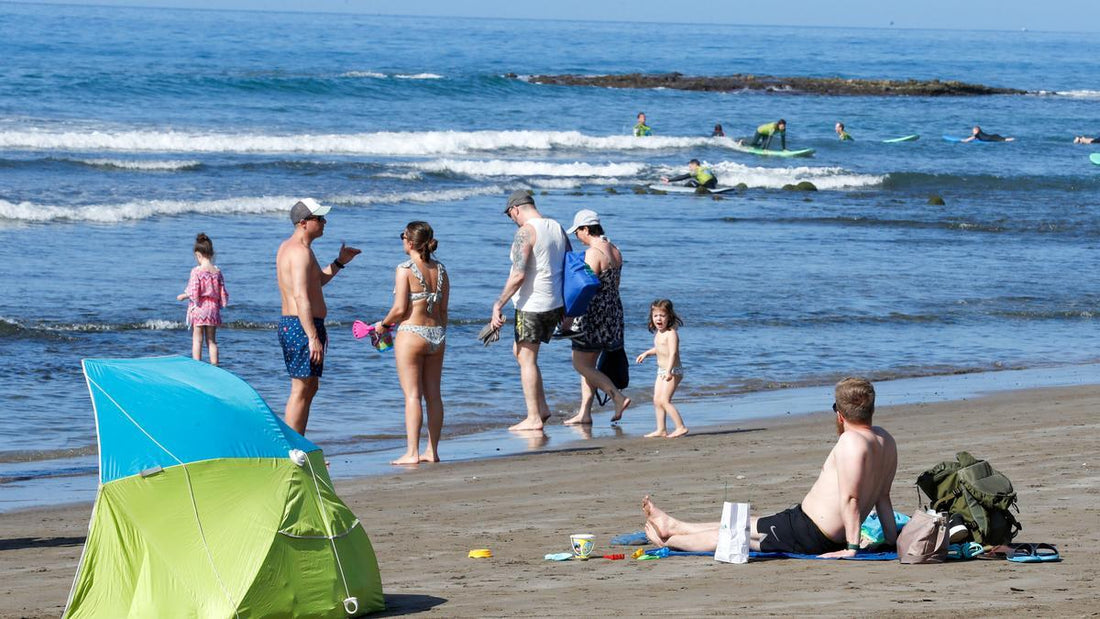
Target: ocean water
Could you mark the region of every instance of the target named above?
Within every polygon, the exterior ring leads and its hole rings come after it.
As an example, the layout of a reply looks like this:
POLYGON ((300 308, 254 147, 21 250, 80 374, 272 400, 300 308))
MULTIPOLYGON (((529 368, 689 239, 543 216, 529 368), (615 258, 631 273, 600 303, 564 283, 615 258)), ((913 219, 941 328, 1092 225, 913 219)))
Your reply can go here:
MULTIPOLYGON (((391 358, 350 337, 351 321, 380 319, 391 301, 393 267, 403 259, 398 235, 407 221, 426 218, 434 227, 454 286, 444 387, 447 441, 505 427, 524 414, 517 370, 506 343, 484 348, 475 339, 506 276, 513 224, 500 214, 509 190, 532 188, 544 213, 567 223, 578 208, 595 208, 626 257, 622 287, 630 356, 651 345, 645 325, 650 300, 669 296, 683 317, 684 401, 830 382, 856 372, 881 379, 1095 363, 1100 357, 1099 286, 1092 267, 1100 238, 1100 168, 1087 160, 1096 147, 1071 144, 1074 134, 1100 135, 1100 44, 1093 35, 1057 33, 785 28, 444 19, 0 4, 6 51, 0 67, 0 233, 5 295, 0 296, 0 491, 27 480, 94 473, 95 426, 79 364, 81 358, 190 354, 183 305, 175 301, 193 264, 190 245, 199 230, 212 236, 232 300, 218 335, 224 366, 248 381, 280 413, 289 387, 273 327, 280 311, 272 261, 277 244, 290 232, 286 211, 298 197, 311 196, 335 206, 315 253, 326 263, 344 241, 365 250, 326 290, 332 342, 309 433, 328 453, 384 462, 403 442, 402 399, 391 358), (633 72, 756 73, 902 79, 953 79, 1028 89, 1033 95, 978 98, 836 97, 540 86, 504 74, 633 72), (735 136, 781 116, 789 121, 788 146, 818 149, 812 159, 760 160, 706 136, 717 121, 735 136), (749 187, 722 198, 651 194, 638 189, 682 169, 693 156, 712 166, 723 183, 749 187), (970 145, 946 143, 940 135, 966 135, 975 122, 1018 142, 970 145), (628 136, 638 110, 646 111, 656 136, 641 140, 628 136), (820 188, 814 193, 784 192, 783 185, 806 179, 820 188), (831 128, 844 121, 856 142, 838 143, 831 128), (883 145, 882 139, 920 133, 918 142, 883 145)), ((564 342, 544 347, 542 365, 552 409, 563 414, 576 405, 579 383, 564 342)), ((621 428, 632 435, 651 429, 652 364, 635 369, 630 392, 638 403, 621 428)))

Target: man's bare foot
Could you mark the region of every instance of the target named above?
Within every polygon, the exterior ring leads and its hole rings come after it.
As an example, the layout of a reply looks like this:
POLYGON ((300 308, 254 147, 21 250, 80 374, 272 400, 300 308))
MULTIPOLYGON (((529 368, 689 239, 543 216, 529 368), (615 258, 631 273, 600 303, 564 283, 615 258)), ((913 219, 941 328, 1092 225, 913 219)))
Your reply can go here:
POLYGON ((436 463, 441 462, 439 458, 436 454, 432 453, 426 453, 420 456, 419 462, 424 463, 436 463))
POLYGON ((666 538, 662 538, 652 523, 647 521, 644 526, 644 530, 647 538, 651 543, 662 548, 667 545, 666 538))
POLYGON ((611 418, 611 422, 618 422, 622 417, 623 413, 632 403, 631 399, 619 392, 619 398, 615 399, 616 407, 615 415, 611 418))
POLYGON ((566 425, 591 425, 593 422, 590 414, 586 414, 585 412, 581 412, 563 422, 566 425))
POLYGON ((664 545, 663 540, 667 540, 672 534, 672 530, 674 521, 669 515, 655 505, 647 494, 643 499, 642 504, 642 508, 647 520, 647 534, 651 525, 658 538, 662 541, 661 545, 664 545))
POLYGON ((685 435, 689 433, 688 427, 681 427, 666 435, 669 438, 674 438, 679 437, 685 435))
POLYGON ((525 418, 524 420, 508 428, 511 430, 542 430, 544 425, 545 419, 537 419, 525 418))
POLYGON ((407 454, 395 460, 391 461, 391 465, 413 465, 418 464, 421 460, 418 454, 409 455, 411 454, 407 454))
POLYGON ((666 437, 666 431, 663 429, 659 429, 644 435, 644 437, 649 438, 662 437, 666 437))

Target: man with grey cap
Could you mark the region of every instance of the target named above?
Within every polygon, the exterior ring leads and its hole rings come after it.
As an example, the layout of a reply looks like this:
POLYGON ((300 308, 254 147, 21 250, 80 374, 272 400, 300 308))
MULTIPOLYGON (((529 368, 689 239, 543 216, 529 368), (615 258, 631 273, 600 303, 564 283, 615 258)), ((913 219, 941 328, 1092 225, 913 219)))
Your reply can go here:
POLYGON ((517 190, 509 196, 504 214, 519 227, 514 237, 511 249, 511 271, 502 291, 492 308, 492 324, 495 329, 501 327, 506 321, 502 309, 510 298, 515 305, 515 330, 513 351, 521 371, 521 379, 527 411, 527 418, 509 428, 515 430, 541 430, 550 413, 544 390, 541 372, 538 366, 538 354, 541 343, 549 342, 554 331, 564 318, 564 301, 562 293, 563 262, 565 252, 570 250, 570 243, 562 226, 554 220, 541 216, 529 191, 517 190))
POLYGON ((327 215, 331 207, 322 205, 308 197, 294 204, 290 211, 290 218, 294 228, 293 234, 280 245, 276 256, 277 278, 281 297, 282 315, 277 330, 291 384, 291 391, 285 407, 285 421, 294 430, 304 436, 313 397, 318 390, 327 343, 327 335, 324 324, 327 309, 321 289, 361 251, 342 244, 338 257, 322 270, 311 248, 311 242, 323 235, 327 215))

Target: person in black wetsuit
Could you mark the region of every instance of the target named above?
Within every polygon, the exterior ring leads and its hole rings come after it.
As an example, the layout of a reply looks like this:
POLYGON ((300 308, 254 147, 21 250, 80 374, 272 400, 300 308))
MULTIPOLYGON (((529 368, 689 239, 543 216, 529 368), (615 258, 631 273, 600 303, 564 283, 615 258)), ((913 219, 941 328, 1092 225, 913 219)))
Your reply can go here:
POLYGON ((721 124, 715 124, 714 128, 712 132, 711 137, 725 137, 725 133, 721 124))
POLYGON ((709 168, 703 167, 698 159, 693 159, 688 162, 689 172, 684 174, 669 178, 662 178, 662 182, 667 183, 687 180, 686 185, 690 187, 703 187, 708 189, 712 189, 716 187, 718 183, 718 179, 709 168))
POLYGON ((1074 143, 1087 144, 1100 144, 1100 137, 1076 136, 1074 139, 1074 143))
POLYGON ((1005 137, 998 134, 989 134, 982 131, 980 127, 976 125, 973 127, 971 136, 961 141, 966 142, 976 141, 995 142, 1005 142, 1014 141, 1015 137, 1005 137))

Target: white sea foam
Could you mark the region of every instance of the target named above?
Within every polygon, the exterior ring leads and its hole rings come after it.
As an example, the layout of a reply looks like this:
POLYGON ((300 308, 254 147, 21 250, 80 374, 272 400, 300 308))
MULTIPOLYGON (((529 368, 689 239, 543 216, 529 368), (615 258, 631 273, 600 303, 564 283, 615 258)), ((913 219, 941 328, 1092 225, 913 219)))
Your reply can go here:
POLYGON ((197 161, 167 160, 163 161, 147 160, 92 159, 77 159, 77 163, 98 167, 145 171, 175 171, 191 169, 200 166, 201 162, 197 161))
POLYGON ((360 78, 366 78, 383 79, 388 77, 386 74, 372 71, 349 71, 341 74, 341 77, 360 78))
POLYGON ((413 170, 414 171, 402 172, 382 172, 372 175, 376 178, 389 178, 401 180, 412 181, 421 179, 422 177, 420 172, 413 170))
POLYGON ((545 178, 543 179, 532 179, 528 181, 532 186, 542 189, 564 190, 580 188, 586 180, 574 178, 545 178))
MULTIPOLYGON (((778 188, 803 181, 809 181, 822 190, 848 189, 880 185, 886 176, 855 173, 840 167, 815 167, 809 166, 787 167, 754 167, 728 161, 706 164, 714 171, 722 185, 733 185, 743 183, 750 187, 761 188, 778 188)), ((677 175, 686 172, 686 168, 663 167, 658 175, 665 176, 677 175)))
POLYGON ((419 73, 417 74, 397 74, 393 77, 400 79, 420 80, 433 79, 443 79, 442 75, 431 73, 419 73))
POLYGON ((421 203, 454 202, 477 196, 503 194, 506 189, 495 186, 481 186, 483 187, 461 188, 437 191, 429 191, 407 192, 384 194, 358 194, 336 195, 327 199, 328 203, 338 204, 359 205, 406 203, 421 203))
MULTIPOLYGON (((0 220, 12 220, 30 222, 69 221, 84 221, 111 223, 144 219, 157 216, 170 216, 191 213, 234 215, 241 214, 283 214, 298 198, 287 196, 266 196, 197 201, 155 200, 80 206, 57 206, 24 202, 16 203, 0 200, 0 220)), ((477 188, 362 195, 356 196, 335 196, 322 198, 321 202, 363 205, 382 203, 390 204, 411 202, 416 203, 428 203, 458 201, 474 196, 504 193, 501 187, 477 187, 477 188)))
POLYGON ((185 322, 162 319, 149 319, 140 323, 124 325, 104 323, 80 323, 56 325, 45 327, 47 330, 63 332, 102 332, 124 330, 173 330, 187 328, 185 322))
POLYGON ((1100 91, 1096 90, 1083 90, 1053 91, 1045 91, 1041 90, 1036 93, 1039 95, 1048 96, 1052 95, 1057 96, 1062 96, 1071 98, 1092 99, 1100 99, 1100 91))
POLYGON ((581 162, 561 163, 525 160, 466 160, 443 159, 413 164, 415 168, 428 172, 449 173, 474 177, 512 177, 516 176, 533 177, 594 177, 598 176, 613 177, 628 177, 637 176, 646 168, 645 164, 636 162, 597 164, 581 162))
POLYGON ((0 149, 83 151, 202 153, 288 153, 405 156, 458 155, 482 151, 548 150, 612 151, 693 149, 704 145, 734 148, 734 142, 701 137, 673 137, 593 136, 574 131, 475 131, 387 132, 348 134, 291 135, 210 133, 166 131, 101 131, 59 132, 30 129, 26 130, 0 131, 0 149))

